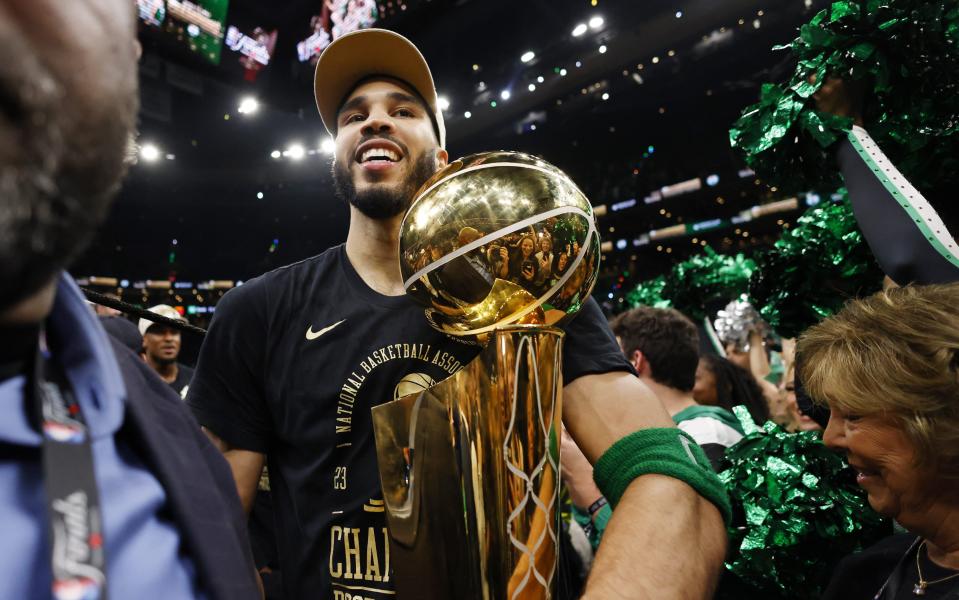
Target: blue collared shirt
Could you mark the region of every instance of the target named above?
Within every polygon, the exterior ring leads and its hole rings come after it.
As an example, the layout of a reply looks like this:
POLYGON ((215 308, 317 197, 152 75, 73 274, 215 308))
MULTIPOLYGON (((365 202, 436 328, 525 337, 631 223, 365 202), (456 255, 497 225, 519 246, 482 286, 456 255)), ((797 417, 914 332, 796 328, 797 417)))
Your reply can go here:
MULTIPOLYGON (((166 495, 162 486, 130 448, 115 437, 124 419, 126 391, 113 351, 103 330, 73 280, 64 273, 59 282, 54 306, 46 325, 48 338, 64 340, 54 358, 63 368, 72 385, 89 428, 96 480, 103 514, 109 596, 114 599, 182 599, 201 598, 194 565, 185 553, 177 527, 164 513, 166 495)), ((41 435, 30 426, 25 409, 25 377, 19 376, 0 382, 0 443, 26 448, 12 461, 9 453, 0 462, 0 599, 47 600, 51 598, 51 575, 48 521, 40 451, 41 435)))

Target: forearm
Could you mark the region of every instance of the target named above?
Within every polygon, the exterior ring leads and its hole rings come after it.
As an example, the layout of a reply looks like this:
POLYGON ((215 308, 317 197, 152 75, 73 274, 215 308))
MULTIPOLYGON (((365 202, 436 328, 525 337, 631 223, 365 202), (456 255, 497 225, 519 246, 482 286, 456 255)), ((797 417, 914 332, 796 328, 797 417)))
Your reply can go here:
POLYGON ((726 536, 720 512, 688 485, 676 479, 660 475, 645 475, 633 481, 614 510, 592 569, 583 600, 651 599, 688 599, 711 598, 719 577, 725 552, 726 536))
POLYGON ((838 160, 857 222, 877 261, 887 275, 900 285, 915 284, 947 283, 959 279, 959 250, 952 235, 932 206, 906 179, 885 156, 863 129, 855 127, 847 139, 838 144, 838 160))
MULTIPOLYGON (((722 563, 725 546, 725 529, 719 510, 682 480, 661 475, 642 475, 630 483, 614 510, 592 571, 586 597, 593 599, 640 598, 707 598, 714 587, 722 563)), ((593 464, 615 443, 634 432, 645 429, 676 427, 659 401, 646 386, 629 373, 607 373, 582 377, 564 387, 564 422, 574 441, 593 464)))
POLYGON ((749 347, 750 370, 756 379, 763 379, 768 376, 771 370, 762 335, 757 330, 750 333, 749 339, 750 349, 749 347))
POLYGON ((257 488, 265 462, 265 454, 233 448, 221 438, 203 426, 204 432, 214 445, 224 456, 230 466, 237 488, 237 492, 246 515, 250 514, 256 494, 257 488))
POLYGON ((591 463, 595 464, 599 457, 617 441, 637 430, 656 427, 675 427, 674 423, 658 399, 639 379, 627 372, 615 372, 580 377, 563 388, 563 421, 573 439, 591 463))

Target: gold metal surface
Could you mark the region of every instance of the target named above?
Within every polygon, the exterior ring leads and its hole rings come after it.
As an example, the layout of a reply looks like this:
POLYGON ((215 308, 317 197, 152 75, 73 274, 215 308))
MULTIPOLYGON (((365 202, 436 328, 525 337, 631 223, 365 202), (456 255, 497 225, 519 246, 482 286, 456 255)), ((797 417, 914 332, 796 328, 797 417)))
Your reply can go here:
POLYGON ((400 265, 406 291, 424 307, 433 326, 451 335, 482 338, 497 326, 519 322, 559 325, 578 310, 595 283, 600 259, 600 243, 589 201, 569 178, 553 165, 527 154, 500 151, 473 155, 457 160, 433 176, 418 193, 400 228, 400 265), (552 248, 548 267, 543 267, 536 257, 544 242, 552 248))
POLYGON ((518 325, 496 329, 481 354, 456 375, 427 390, 371 409, 389 532, 397 596, 402 600, 517 600, 540 600, 554 597, 558 550, 559 512, 558 476, 559 452, 557 441, 561 423, 561 350, 563 333, 556 328, 518 325))

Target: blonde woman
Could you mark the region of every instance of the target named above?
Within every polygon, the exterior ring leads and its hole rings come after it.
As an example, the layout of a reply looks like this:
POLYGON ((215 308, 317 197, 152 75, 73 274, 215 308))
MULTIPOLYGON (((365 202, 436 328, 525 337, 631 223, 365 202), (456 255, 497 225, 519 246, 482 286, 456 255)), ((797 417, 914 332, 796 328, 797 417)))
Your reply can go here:
POLYGON ((959 284, 893 288, 847 305, 841 312, 805 332, 798 343, 802 379, 811 397, 829 406, 831 413, 824 435, 824 444, 845 454, 874 510, 897 521, 908 533, 893 536, 841 562, 823 598, 849 600, 853 599, 959 598, 959 284))

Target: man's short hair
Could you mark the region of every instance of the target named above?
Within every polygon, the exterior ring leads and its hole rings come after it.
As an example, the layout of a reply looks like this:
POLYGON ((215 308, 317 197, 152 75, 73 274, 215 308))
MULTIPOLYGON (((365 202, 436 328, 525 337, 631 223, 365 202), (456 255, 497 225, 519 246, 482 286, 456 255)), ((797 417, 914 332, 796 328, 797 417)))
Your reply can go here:
POLYGON ((686 392, 693 390, 699 355, 699 336, 696 326, 678 310, 640 307, 618 315, 611 323, 612 330, 619 339, 625 355, 630 358, 637 349, 649 363, 653 380, 660 384, 686 392))

